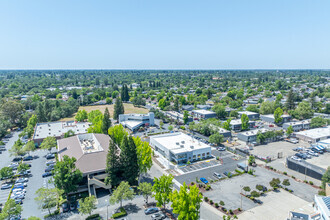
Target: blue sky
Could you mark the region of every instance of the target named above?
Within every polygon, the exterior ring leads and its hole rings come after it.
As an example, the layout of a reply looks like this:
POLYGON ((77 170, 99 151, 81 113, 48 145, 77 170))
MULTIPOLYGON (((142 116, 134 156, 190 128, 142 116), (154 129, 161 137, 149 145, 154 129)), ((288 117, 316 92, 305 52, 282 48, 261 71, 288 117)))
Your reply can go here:
POLYGON ((28 0, 0 0, 0 69, 276 69, 287 68, 330 69, 330 0, 203 0, 103 0, 28 0))

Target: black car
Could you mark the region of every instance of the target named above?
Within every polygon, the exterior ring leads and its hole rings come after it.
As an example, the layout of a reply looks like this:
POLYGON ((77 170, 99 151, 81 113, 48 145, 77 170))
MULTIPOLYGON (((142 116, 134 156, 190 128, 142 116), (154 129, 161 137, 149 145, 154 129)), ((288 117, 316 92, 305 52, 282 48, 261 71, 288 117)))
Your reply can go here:
POLYGON ((55 157, 55 155, 53 154, 47 154, 46 157, 46 159, 54 159, 55 157))
POLYGON ((54 175, 50 172, 44 172, 46 173, 42 174, 42 175, 43 178, 54 175))
POLYGON ((24 157, 23 161, 28 161, 33 160, 33 156, 28 156, 24 157))
POLYGON ((52 166, 48 166, 45 170, 45 172, 50 172, 55 168, 52 166))
POLYGON ((67 204, 66 202, 62 204, 62 212, 68 212, 69 211, 69 207, 68 202, 67 204))
POLYGON ((16 157, 11 161, 16 162, 21 161, 23 159, 20 157, 16 157))

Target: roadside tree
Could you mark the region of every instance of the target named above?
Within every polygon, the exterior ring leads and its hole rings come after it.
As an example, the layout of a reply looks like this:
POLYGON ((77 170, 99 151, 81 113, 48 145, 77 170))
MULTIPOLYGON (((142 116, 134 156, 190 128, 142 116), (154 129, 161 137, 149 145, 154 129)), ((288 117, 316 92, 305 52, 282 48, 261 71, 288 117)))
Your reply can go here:
POLYGON ((152 197, 152 184, 147 182, 143 182, 139 184, 138 188, 145 199, 146 203, 147 205, 148 203, 148 199, 151 195, 152 197))
POLYGON ((122 208, 122 201, 125 200, 132 200, 134 197, 134 192, 131 188, 128 182, 124 181, 122 181, 118 187, 114 190, 112 195, 110 198, 110 204, 113 204, 120 203, 120 208, 122 208))
POLYGON ((173 185, 173 176, 171 175, 167 175, 163 174, 160 178, 155 177, 154 180, 153 190, 155 194, 153 195, 155 198, 157 202, 157 206, 163 206, 164 210, 166 208, 166 204, 169 203, 170 199, 170 194, 172 193, 173 185))
POLYGON ((90 197, 83 198, 79 200, 80 207, 78 209, 79 213, 83 214, 87 214, 91 215, 92 212, 95 208, 96 210, 96 197, 94 196, 88 196, 90 197))

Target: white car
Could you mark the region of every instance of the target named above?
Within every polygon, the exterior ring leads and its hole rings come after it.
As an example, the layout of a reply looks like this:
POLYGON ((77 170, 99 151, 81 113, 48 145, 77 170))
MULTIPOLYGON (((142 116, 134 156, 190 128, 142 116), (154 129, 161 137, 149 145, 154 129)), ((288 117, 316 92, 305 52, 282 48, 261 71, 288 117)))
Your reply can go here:
POLYGON ((292 156, 291 159, 298 161, 301 161, 301 159, 296 156, 292 156))
POLYGON ((16 188, 12 190, 13 193, 20 192, 26 193, 26 189, 16 188))
POLYGON ((28 178, 20 178, 16 180, 15 183, 23 183, 28 182, 28 178))

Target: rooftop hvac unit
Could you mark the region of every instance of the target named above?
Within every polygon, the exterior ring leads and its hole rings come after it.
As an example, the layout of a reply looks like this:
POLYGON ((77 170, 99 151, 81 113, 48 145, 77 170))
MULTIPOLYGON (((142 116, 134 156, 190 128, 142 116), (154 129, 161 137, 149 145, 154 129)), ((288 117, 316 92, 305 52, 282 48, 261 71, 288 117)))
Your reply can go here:
POLYGON ((194 149, 194 146, 190 146, 191 149, 194 149))
POLYGON ((184 148, 184 145, 179 146, 182 148, 184 148))
POLYGON ((182 144, 186 143, 184 142, 186 141, 181 141, 182 144))
POLYGON ((176 142, 176 145, 179 145, 179 142, 176 142))

